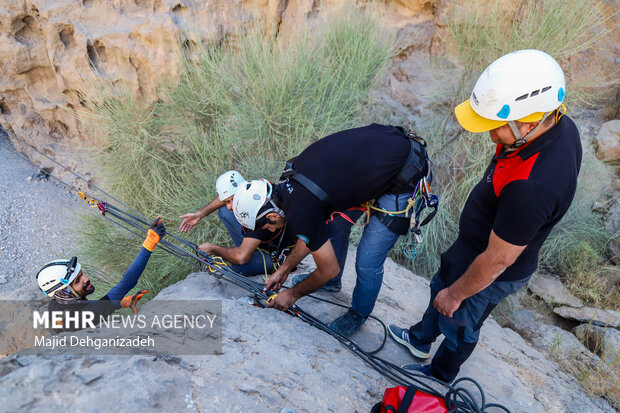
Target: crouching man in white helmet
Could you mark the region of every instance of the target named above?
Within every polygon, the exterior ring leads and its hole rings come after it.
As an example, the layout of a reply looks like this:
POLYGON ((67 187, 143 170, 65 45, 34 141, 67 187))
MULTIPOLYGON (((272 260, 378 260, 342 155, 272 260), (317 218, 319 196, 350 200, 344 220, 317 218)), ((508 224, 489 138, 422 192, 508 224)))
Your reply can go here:
POLYGON ((285 310, 301 297, 326 286, 340 291, 342 272, 345 266, 351 226, 361 216, 360 205, 375 198, 378 207, 394 213, 381 215, 373 213, 362 235, 356 257, 357 280, 352 299, 352 308, 330 323, 330 328, 345 336, 350 335, 361 327, 373 310, 382 284, 384 261, 399 236, 407 232, 410 220, 403 211, 407 206, 418 181, 426 178, 430 165, 422 140, 412 137, 401 127, 374 124, 338 132, 323 138, 308 147, 288 165, 277 186, 265 180, 247 181, 237 192, 233 201, 233 213, 243 226, 274 231, 285 228, 297 236, 297 243, 286 261, 266 282, 265 289, 278 291, 286 280, 292 269, 306 256, 311 253, 317 267, 308 277, 293 276, 294 286, 281 292, 269 304, 275 308, 285 310))
POLYGON ((455 108, 457 120, 469 132, 489 132, 492 141, 497 144, 495 154, 480 181, 470 193, 461 215, 458 238, 441 257, 441 265, 431 282, 431 293, 429 305, 421 321, 407 329, 389 325, 390 336, 409 350, 416 359, 427 359, 432 344, 441 333, 445 337, 429 365, 413 364, 402 367, 421 372, 447 382, 452 382, 476 346, 482 324, 499 301, 521 288, 537 268, 539 250, 552 229, 568 210, 574 197, 582 156, 582 150, 578 130, 570 118, 564 114, 565 80, 561 67, 551 56, 539 50, 521 50, 503 56, 486 68, 477 81, 470 98, 455 108))
MULTIPOLYGON (((40 269, 36 276, 38 285, 42 291, 52 299, 49 305, 49 311, 68 311, 73 312, 88 311, 93 313, 95 324, 99 323, 100 317, 106 317, 119 308, 131 308, 137 314, 137 302, 150 290, 142 290, 131 296, 124 297, 130 290, 135 287, 147 264, 152 251, 165 234, 165 228, 161 217, 157 217, 151 225, 141 249, 134 261, 127 270, 119 283, 115 286, 102 298, 98 300, 88 300, 87 296, 93 293, 95 289, 87 275, 83 273, 81 266, 76 256, 69 260, 56 260, 48 263, 40 269)), ((74 331, 80 329, 74 326, 67 328, 60 326, 53 326, 53 331, 74 331)))
POLYGON ((274 233, 264 230, 249 230, 241 226, 232 213, 232 204, 235 192, 246 181, 238 171, 230 170, 221 175, 216 182, 216 189, 218 196, 197 212, 179 216, 184 219, 179 228, 182 233, 190 230, 204 217, 217 210, 219 218, 226 228, 235 246, 230 248, 220 246, 207 242, 200 245, 198 249, 210 255, 220 256, 230 263, 233 270, 247 276, 252 276, 260 274, 271 274, 279 263, 283 262, 291 246, 295 243, 295 237, 288 232, 281 231, 274 233))

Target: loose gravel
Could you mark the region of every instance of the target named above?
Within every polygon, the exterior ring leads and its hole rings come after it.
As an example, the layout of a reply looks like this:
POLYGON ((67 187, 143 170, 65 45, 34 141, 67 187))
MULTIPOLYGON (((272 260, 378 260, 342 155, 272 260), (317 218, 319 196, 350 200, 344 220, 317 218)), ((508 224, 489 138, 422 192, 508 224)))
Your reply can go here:
POLYGON ((39 268, 49 261, 61 258, 65 259, 77 254, 77 240, 71 234, 72 226, 77 224, 77 214, 84 211, 83 201, 54 179, 42 180, 36 178, 38 168, 23 155, 15 150, 4 131, 0 128, 0 292, 8 292, 23 289, 37 289, 35 276, 39 268))

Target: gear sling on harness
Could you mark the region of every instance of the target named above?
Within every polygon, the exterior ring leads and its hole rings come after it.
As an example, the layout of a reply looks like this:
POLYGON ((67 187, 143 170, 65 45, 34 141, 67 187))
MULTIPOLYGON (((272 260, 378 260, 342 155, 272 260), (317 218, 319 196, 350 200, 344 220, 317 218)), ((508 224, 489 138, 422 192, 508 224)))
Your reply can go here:
MULTIPOLYGON (((409 189, 413 191, 416 187, 416 184, 428 173, 429 165, 429 160, 424 140, 414 134, 407 133, 403 127, 395 127, 409 140, 410 146, 410 150, 407 158, 400 172, 388 185, 385 193, 393 193, 390 191, 409 189)), ((289 179, 295 181, 304 187, 321 201, 327 204, 333 204, 332 198, 317 184, 309 178, 294 169, 293 165, 295 157, 286 162, 284 170, 280 178, 280 182, 289 179)), ((407 216, 401 217, 380 211, 375 208, 375 214, 380 222, 382 223, 392 232, 399 235, 406 235, 410 225, 410 220, 407 216)), ((354 207, 350 209, 359 209, 359 207, 354 207)))

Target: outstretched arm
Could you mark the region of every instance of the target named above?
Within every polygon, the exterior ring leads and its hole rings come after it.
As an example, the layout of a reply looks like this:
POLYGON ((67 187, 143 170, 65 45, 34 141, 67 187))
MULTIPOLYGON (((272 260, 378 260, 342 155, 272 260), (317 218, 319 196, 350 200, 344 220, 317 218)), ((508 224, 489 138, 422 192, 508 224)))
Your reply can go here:
POLYGON ((143 272, 147 264, 151 254, 151 252, 144 247, 142 247, 136 258, 124 274, 120 282, 107 293, 108 299, 115 301, 120 300, 136 285, 139 278, 143 272))
POLYGON ((152 250, 165 234, 165 228, 161 220, 161 217, 157 217, 148 231, 147 236, 139 253, 124 275, 120 282, 107 293, 107 299, 115 301, 120 300, 136 285, 146 266, 150 257, 152 250))
POLYGON ((211 202, 197 212, 185 214, 180 216, 179 218, 185 218, 180 225, 179 230, 182 232, 186 232, 192 229, 201 219, 215 211, 221 207, 226 205, 224 201, 220 201, 218 197, 215 197, 211 202))

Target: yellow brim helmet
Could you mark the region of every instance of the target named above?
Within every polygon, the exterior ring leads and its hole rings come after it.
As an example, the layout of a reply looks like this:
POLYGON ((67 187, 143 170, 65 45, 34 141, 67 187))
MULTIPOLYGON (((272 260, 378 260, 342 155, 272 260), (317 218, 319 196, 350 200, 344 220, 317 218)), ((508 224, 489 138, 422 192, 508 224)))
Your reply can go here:
MULTIPOLYGON (((493 120, 485 118, 476 113, 472 107, 469 98, 455 108, 455 114, 460 125, 466 130, 473 133, 477 133, 489 131, 505 125, 507 121, 493 120)), ((520 122, 533 122, 540 121, 546 112, 536 112, 518 120, 520 122)))

